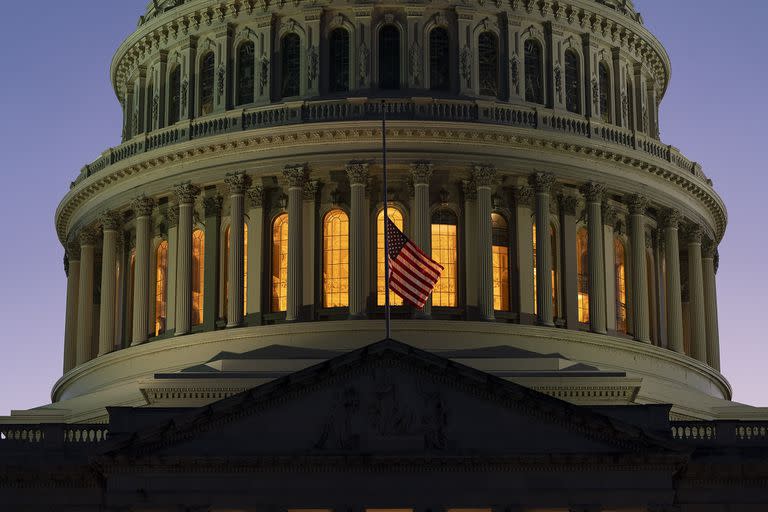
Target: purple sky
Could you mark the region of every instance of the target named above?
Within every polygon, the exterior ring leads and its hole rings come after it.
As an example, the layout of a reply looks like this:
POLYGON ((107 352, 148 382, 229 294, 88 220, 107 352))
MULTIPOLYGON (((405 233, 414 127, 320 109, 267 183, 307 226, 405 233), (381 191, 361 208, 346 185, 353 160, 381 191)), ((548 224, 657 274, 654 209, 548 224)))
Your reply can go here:
MULTIPOLYGON (((61 248, 52 223, 56 206, 81 167, 109 147, 119 144, 121 121, 118 103, 111 89, 108 72, 114 50, 134 28, 147 0, 68 0, 64 2, 20 2, 0 33, 0 60, 6 68, 0 90, 0 169, 7 194, 0 203, 0 217, 4 222, 4 250, 0 251, 0 351, 4 365, 0 377, 0 414, 49 403, 50 389, 61 374, 63 343, 65 287, 61 248)), ((662 141, 680 148, 688 158, 700 162, 728 206, 730 219, 725 241, 720 245, 721 263, 718 276, 723 372, 733 385, 736 401, 768 407, 765 330, 760 321, 768 312, 768 274, 763 267, 768 246, 757 219, 768 218, 768 176, 759 156, 766 141, 766 128, 761 124, 767 117, 765 50, 762 21, 768 13, 768 2, 741 0, 738 9, 723 9, 721 2, 701 0, 635 0, 649 28, 667 48, 673 64, 672 82, 661 108, 662 141)))

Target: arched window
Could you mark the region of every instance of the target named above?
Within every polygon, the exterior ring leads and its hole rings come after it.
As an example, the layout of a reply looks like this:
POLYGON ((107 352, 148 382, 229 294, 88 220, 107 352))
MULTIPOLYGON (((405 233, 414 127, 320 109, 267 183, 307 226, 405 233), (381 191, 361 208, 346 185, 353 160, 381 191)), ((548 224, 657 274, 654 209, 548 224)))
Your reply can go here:
MULTIPOLYGON (((385 259, 384 224, 384 212, 383 209, 377 214, 377 304, 381 306, 385 305, 386 298, 385 259)), ((392 223, 401 231, 404 229, 404 218, 402 212, 395 207, 388 206, 388 216, 392 223)), ((393 307, 403 305, 403 300, 396 292, 390 291, 390 303, 393 307)))
POLYGON ((237 54, 237 78, 236 82, 237 88, 237 105, 246 105, 254 102, 255 71, 255 44, 249 40, 239 46, 237 54))
POLYGON ((432 216, 431 231, 432 258, 445 268, 433 291, 433 305, 441 307, 457 307, 458 282, 457 253, 457 233, 458 219, 452 211, 445 209, 436 211, 432 216))
POLYGON ((581 93, 579 57, 577 53, 570 49, 565 52, 565 98, 566 108, 569 112, 576 113, 581 113, 581 93))
MULTIPOLYGON (((229 292, 229 276, 228 272, 231 241, 231 226, 228 226, 225 231, 225 252, 222 264, 223 280, 225 284, 224 289, 224 298, 223 303, 225 316, 228 310, 229 292)), ((244 223, 243 255, 244 253, 243 272, 243 308, 244 316, 247 312, 247 281, 248 277, 247 266, 248 258, 247 254, 248 248, 248 226, 244 223)))
POLYGON ((624 244, 618 239, 614 239, 614 251, 616 287, 616 328, 618 332, 627 334, 627 307, 626 258, 626 252, 624 244))
MULTIPOLYGON (((557 265, 557 235, 554 227, 551 224, 549 229, 551 256, 551 278, 553 313, 554 317, 559 316, 558 306, 557 265)), ((534 313, 538 313, 537 279, 537 263, 536 256, 537 252, 536 231, 536 223, 533 221, 532 229, 533 251, 533 289, 534 313)))
POLYGON ((611 123, 611 81, 609 68, 603 61, 599 65, 599 107, 602 120, 607 123, 611 123))
POLYGON ((201 229, 197 229, 193 232, 192 243, 192 311, 191 325, 200 325, 203 323, 204 291, 205 255, 205 234, 201 229))
POLYGON ((479 35, 478 44, 479 95, 498 97, 499 93, 499 44, 497 36, 492 32, 484 32, 479 35))
POLYGON ((527 39, 524 44, 525 93, 526 101, 542 104, 544 103, 543 61, 543 54, 541 45, 536 41, 532 39, 527 39))
POLYGON ((339 209, 334 209, 325 216, 323 227, 323 287, 324 307, 329 308, 349 306, 349 219, 347 214, 339 209))
POLYGON ((276 217, 273 223, 272 232, 272 279, 271 302, 271 308, 273 312, 281 312, 287 310, 287 289, 288 267, 288 233, 289 221, 287 212, 276 217))
POLYGON ((181 106, 181 66, 176 65, 169 75, 169 103, 168 120, 170 126, 176 123, 180 120, 181 106))
POLYGON ((150 80, 147 87, 147 94, 145 102, 146 112, 145 118, 146 132, 151 132, 153 128, 154 114, 156 102, 155 101, 154 83, 153 80, 150 80))
POLYGON ((582 227, 577 232, 576 242, 577 270, 577 275, 578 283, 577 287, 578 297, 578 321, 582 323, 587 323, 590 321, 589 314, 589 274, 588 251, 588 233, 586 228, 582 227))
POLYGON ((386 25, 381 28, 379 35, 379 89, 395 90, 400 88, 400 31, 395 25, 386 25))
POLYGON ((627 107, 628 129, 634 130, 635 124, 634 104, 633 95, 633 89, 631 81, 628 78, 626 86, 626 97, 627 107))
POLYGON ((200 73, 200 102, 199 113, 202 117, 213 112, 214 105, 215 57, 213 52, 208 52, 201 58, 200 73))
POLYGON ((300 95, 301 73, 301 43, 299 35, 294 33, 289 33, 282 38, 281 45, 281 91, 282 97, 291 97, 300 95))
POLYGON ((155 307, 155 336, 159 336, 166 331, 167 313, 168 287, 168 241, 162 241, 158 246, 156 250, 156 265, 155 274, 156 284, 155 307))
POLYGON ((438 27, 432 30, 429 37, 430 45, 429 61, 430 63, 430 89, 437 91, 446 91, 450 89, 450 43, 448 31, 444 28, 438 27))
POLYGON ((329 39, 329 92, 348 92, 350 85, 350 75, 349 71, 350 61, 350 36, 348 31, 343 28, 336 28, 331 33, 329 39))
POLYGON ((492 232, 493 281, 494 303, 494 310, 501 311, 510 311, 509 278, 509 233, 508 224, 505 218, 501 215, 493 212, 491 216, 492 232))

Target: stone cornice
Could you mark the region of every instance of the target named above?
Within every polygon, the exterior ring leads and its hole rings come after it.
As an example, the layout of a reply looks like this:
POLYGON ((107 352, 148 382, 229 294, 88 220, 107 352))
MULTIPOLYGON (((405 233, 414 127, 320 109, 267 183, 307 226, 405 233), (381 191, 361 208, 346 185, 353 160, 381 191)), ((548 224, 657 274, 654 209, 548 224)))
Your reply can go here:
MULTIPOLYGON (((722 238, 727 222, 727 214, 723 202, 711 187, 692 175, 681 171, 673 164, 627 148, 610 147, 590 139, 579 139, 553 132, 534 132, 513 127, 479 125, 475 123, 454 123, 403 121, 390 121, 390 144, 406 144, 415 141, 446 143, 522 150, 526 149, 539 152, 566 153, 583 162, 601 162, 616 166, 633 168, 675 186, 680 191, 693 197, 709 211, 715 221, 712 227, 717 241, 722 238)), ((238 132, 192 141, 176 146, 170 146, 144 153, 140 153, 107 167, 83 180, 70 190, 57 208, 56 223, 59 240, 66 240, 70 221, 74 213, 91 198, 117 183, 168 165, 181 165, 200 159, 209 159, 237 152, 261 153, 277 149, 320 146, 333 142, 343 143, 371 144, 380 142, 381 133, 378 122, 337 122, 307 126, 298 125, 238 132)))

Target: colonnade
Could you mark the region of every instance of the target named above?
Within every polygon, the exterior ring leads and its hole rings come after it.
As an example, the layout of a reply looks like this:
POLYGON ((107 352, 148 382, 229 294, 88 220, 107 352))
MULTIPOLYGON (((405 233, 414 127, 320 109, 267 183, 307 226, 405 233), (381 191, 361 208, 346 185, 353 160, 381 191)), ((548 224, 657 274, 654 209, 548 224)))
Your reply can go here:
MULTIPOLYGON (((605 186, 591 181, 578 187, 558 183, 554 174, 538 171, 511 188, 511 268, 520 270, 509 281, 513 296, 511 312, 494 311, 494 270, 491 216, 497 209, 497 171, 491 166, 474 166, 463 183, 465 261, 459 265, 466 290, 459 302, 464 306, 464 319, 501 320, 589 330, 597 334, 618 334, 608 319, 616 298, 613 241, 617 207, 629 212, 629 299, 632 317, 632 336, 640 343, 651 343, 651 322, 648 275, 660 274, 659 298, 664 342, 659 344, 719 369, 719 348, 716 289, 716 246, 695 223, 684 223, 679 211, 653 207, 652 213, 663 244, 664 271, 653 273, 646 264, 646 240, 649 235, 649 200, 641 195, 630 195, 620 204, 608 201, 605 186), (578 321, 576 232, 580 222, 576 214, 582 202, 588 240, 589 321, 587 326, 578 321), (553 269, 553 242, 547 227, 552 221, 559 214, 557 279, 554 283, 550 271, 538 271, 533 282, 532 269, 553 269), (555 284, 562 299, 557 315, 552 298, 555 284), (688 285, 689 301, 683 306, 683 276, 688 285), (539 227, 532 239, 533 221, 539 227), (689 317, 685 330, 684 306, 689 317), (681 253, 681 235, 687 250, 681 253), (691 346, 686 352, 686 332, 691 346)), ((65 371, 115 350, 116 280, 115 269, 122 215, 112 211, 101 214, 97 224, 81 229, 77 241, 67 245, 68 272, 65 338, 65 371), (98 328, 94 328, 94 300, 99 234, 101 238, 101 277, 98 328)), ((265 263, 263 254, 265 231, 264 190, 244 172, 228 174, 224 181, 229 193, 230 233, 227 267, 227 322, 218 327, 234 328, 244 325, 244 301, 248 293, 248 313, 268 313, 270 304, 262 304, 265 263), (250 228, 248 290, 244 290, 244 223, 247 215, 250 228), (246 198, 252 207, 246 212, 246 198)), ((282 171, 287 190, 288 236, 288 257, 286 321, 315 320, 306 310, 313 300, 304 283, 314 280, 314 216, 307 216, 307 185, 311 183, 307 167, 294 165, 282 171)), ((195 221, 194 207, 203 190, 189 182, 174 186, 175 206, 167 205, 175 280, 168 283, 175 292, 168 300, 171 331, 176 336, 192 333, 192 240, 195 221)), ((349 319, 366 318, 370 312, 365 257, 370 213, 365 191, 370 181, 369 164, 351 161, 345 168, 349 186, 349 319)), ((132 201, 135 241, 131 318, 132 326, 131 345, 141 345, 150 339, 151 246, 150 239, 153 213, 158 205, 154 199, 142 196, 132 201)), ((414 162, 410 168, 412 221, 406 232, 426 253, 431 251, 430 191, 434 168, 430 162, 414 162)), ((217 205, 215 228, 220 226, 222 197, 208 195, 204 199, 217 205)), ((206 240, 206 257, 218 254, 218 236, 206 240)), ((430 319, 433 306, 429 303, 413 316, 430 319)), ((207 304, 205 318, 213 316, 215 329, 218 313, 207 304)))

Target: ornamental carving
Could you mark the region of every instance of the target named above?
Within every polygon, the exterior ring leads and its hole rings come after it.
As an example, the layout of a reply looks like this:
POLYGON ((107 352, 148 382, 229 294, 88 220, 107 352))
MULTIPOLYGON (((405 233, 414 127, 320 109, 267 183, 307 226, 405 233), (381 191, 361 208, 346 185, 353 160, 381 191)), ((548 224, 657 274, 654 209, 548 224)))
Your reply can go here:
POLYGON ((516 206, 523 207, 532 207, 534 192, 532 187, 527 185, 522 186, 513 188, 513 197, 516 206))
POLYGON ((247 194, 252 206, 256 208, 261 208, 264 204, 265 192, 262 186, 257 185, 252 187, 248 189, 247 194))
POLYGON ((146 195, 142 195, 132 201, 131 205, 131 209, 133 210, 136 217, 147 217, 151 215, 154 209, 155 205, 155 201, 151 198, 147 197, 146 195))
POLYGON ((696 224, 690 224, 685 227, 684 234, 685 239, 688 244, 701 244, 703 237, 703 229, 700 225, 696 224))
POLYGON ((422 67, 421 62, 421 49, 418 43, 414 41, 409 52, 409 66, 411 82, 414 86, 419 86, 421 82, 422 67))
POLYGON ((225 178, 224 182, 229 186, 230 192, 233 195, 243 195, 250 186, 251 184, 251 177, 244 172, 237 172, 233 173, 228 173, 225 178))
POLYGON ((179 218, 179 209, 177 204, 173 204, 168 206, 166 212, 165 217, 166 215, 166 221, 168 228, 172 228, 177 226, 179 218))
POLYGON ((84 246, 94 246, 98 239, 98 233, 92 228, 88 227, 83 229, 79 234, 79 244, 81 248, 84 246))
POLYGON ((515 53, 510 60, 510 78, 513 90, 514 90, 515 94, 519 94, 519 57, 515 53))
POLYGON ((421 161, 411 164, 411 177, 412 175, 414 185, 428 185, 432 175, 433 175, 433 164, 425 161, 421 161))
POLYGON ((79 241, 79 237, 77 240, 71 240, 67 243, 66 248, 66 253, 70 262, 75 261, 80 261, 80 256, 81 250, 79 241))
POLYGON ((636 215, 645 215, 649 202, 645 196, 638 194, 632 194, 627 199, 627 204, 629 208, 631 214, 636 215))
POLYGON ((462 191, 466 202, 467 201, 475 201, 477 197, 477 187, 472 179, 466 179, 461 182, 462 191))
POLYGON ((549 194, 555 182, 555 178, 554 174, 546 172, 535 172, 529 177, 529 182, 534 189, 536 193, 549 194))
POLYGON ((574 196, 562 194, 558 196, 558 201, 561 213, 565 215, 575 216, 579 203, 579 199, 574 196))
POLYGON ((653 233, 650 231, 646 231, 645 234, 645 248, 650 250, 653 246, 653 233))
POLYGON ((555 90, 558 98, 558 102, 562 102, 562 71, 559 61, 554 67, 555 90))
POLYGON ((217 74, 217 88, 219 97, 222 97, 224 95, 226 76, 226 69, 224 65, 225 64, 221 64, 218 69, 217 74))
POLYGON ((99 223, 101 224, 104 231, 115 231, 119 228, 121 219, 119 215, 115 212, 111 211, 106 211, 101 213, 99 217, 99 223))
POLYGON ((603 201, 602 206, 603 221, 604 225, 612 227, 616 232, 617 221, 619 216, 618 211, 616 207, 607 203, 608 202, 603 201))
POLYGON ((321 183, 319 180, 307 180, 304 185, 303 193, 303 197, 305 200, 312 201, 316 200, 320 189, 321 183))
POLYGON ((472 59, 471 50, 468 46, 464 46, 461 51, 460 56, 460 72, 462 80, 465 82, 467 87, 471 87, 472 69, 472 59))
POLYGON ((369 164, 362 162, 352 162, 346 165, 346 170, 350 184, 351 185, 367 185, 369 178, 369 164))
POLYGON ((592 100, 593 107, 596 109, 599 104, 600 95, 599 90, 599 86, 598 82, 597 77, 593 75, 591 82, 592 100))
POLYGON ((185 76, 181 84, 180 95, 182 108, 186 110, 187 101, 188 97, 189 82, 187 77, 185 76))
POLYGON ((259 65, 259 95, 264 96, 268 87, 270 78, 270 60, 266 56, 262 56, 259 65))
POLYGON ((359 73, 360 85, 363 87, 367 86, 369 74, 370 64, 370 51, 364 41, 360 44, 359 53, 359 73))
POLYGON ((474 167, 472 175, 472 178, 478 188, 484 187, 489 188, 496 183, 496 171, 495 167, 488 165, 479 165, 474 167))
POLYGON ((308 87, 311 89, 317 78, 319 73, 319 55, 316 46, 313 45, 308 48, 307 53, 307 65, 308 87))
POLYGON ((712 239, 708 237, 704 237, 702 241, 702 257, 709 259, 714 259, 717 249, 717 245, 712 239))
POLYGON ((196 186, 191 184, 190 182, 186 182, 175 186, 174 189, 178 204, 190 204, 194 203, 197 197, 200 193, 200 189, 196 186))
POLYGON ((299 188, 303 189, 306 181, 308 177, 306 167, 302 165, 303 166, 286 166, 283 171, 283 175, 288 182, 290 188, 299 188))
POLYGON ((222 211, 223 203, 223 197, 219 194, 211 196, 205 197, 203 200, 203 206, 204 212, 206 217, 220 216, 222 211))
POLYGON ((604 197, 605 193, 605 186, 602 184, 594 182, 588 182, 580 188, 581 193, 585 196, 587 202, 594 203, 601 203, 604 197))
POLYGON ((680 211, 676 209, 665 209, 662 215, 662 224, 664 228, 678 229, 682 217, 680 211))

